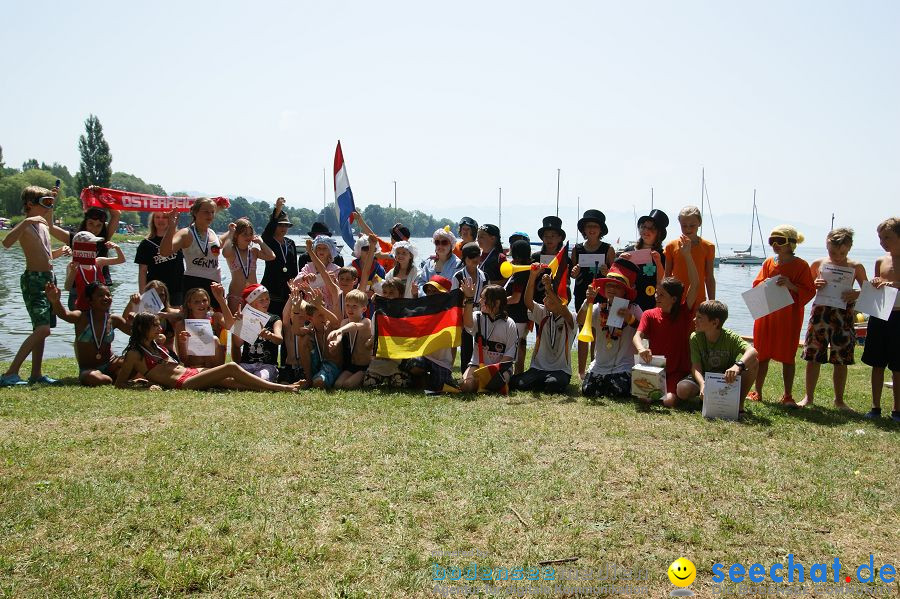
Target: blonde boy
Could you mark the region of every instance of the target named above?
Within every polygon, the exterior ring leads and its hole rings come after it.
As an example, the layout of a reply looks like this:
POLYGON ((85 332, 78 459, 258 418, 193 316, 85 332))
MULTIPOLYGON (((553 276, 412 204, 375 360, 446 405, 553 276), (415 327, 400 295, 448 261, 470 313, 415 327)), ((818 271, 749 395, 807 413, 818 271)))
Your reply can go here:
MULTIPOLYGON (((680 212, 678 218, 682 232, 691 242, 691 250, 690 254, 696 267, 699 279, 703 284, 699 285, 695 306, 707 299, 715 299, 716 291, 716 285, 714 274, 715 244, 699 237, 698 231, 702 223, 702 216, 700 210, 695 206, 686 206, 680 212)), ((665 259, 665 276, 678 278, 682 283, 688 282, 688 273, 685 258, 679 250, 680 240, 676 239, 669 242, 664 249, 665 259)))

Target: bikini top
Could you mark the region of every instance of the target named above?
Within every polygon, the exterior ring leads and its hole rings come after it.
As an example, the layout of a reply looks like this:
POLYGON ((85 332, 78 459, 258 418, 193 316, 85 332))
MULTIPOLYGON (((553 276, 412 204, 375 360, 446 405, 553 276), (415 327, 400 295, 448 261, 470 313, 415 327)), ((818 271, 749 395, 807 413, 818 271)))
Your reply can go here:
POLYGON ((251 273, 255 273, 257 269, 257 260, 253 253, 254 249, 259 250, 260 246, 255 243, 251 243, 247 250, 242 250, 233 246, 234 255, 228 263, 228 266, 231 273, 242 272, 245 278, 251 278, 251 273))
POLYGON ((173 362, 178 364, 178 360, 172 357, 164 347, 160 347, 154 340, 153 347, 161 353, 157 354, 141 345, 138 346, 144 358, 146 368, 148 372, 159 364, 173 362))
POLYGON ((95 333, 103 334, 101 345, 111 344, 114 339, 115 332, 110 322, 109 315, 106 314, 103 326, 104 331, 97 331, 92 327, 96 326, 91 318, 91 312, 88 312, 89 323, 87 327, 76 337, 76 341, 96 344, 95 333))

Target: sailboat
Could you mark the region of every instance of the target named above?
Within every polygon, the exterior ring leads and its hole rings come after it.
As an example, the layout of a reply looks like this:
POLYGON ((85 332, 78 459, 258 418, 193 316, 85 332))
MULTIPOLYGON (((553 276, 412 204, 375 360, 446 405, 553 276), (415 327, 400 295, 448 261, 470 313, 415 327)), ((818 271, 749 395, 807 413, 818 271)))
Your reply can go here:
POLYGON ((734 253, 730 256, 721 257, 719 261, 722 264, 747 265, 761 265, 765 260, 765 244, 762 239, 762 230, 759 226, 757 205, 756 202, 756 191, 754 188, 753 201, 753 208, 751 218, 751 225, 750 244, 746 250, 733 250, 734 253), (752 252, 754 224, 759 231, 760 239, 763 249, 764 257, 753 256, 752 252))

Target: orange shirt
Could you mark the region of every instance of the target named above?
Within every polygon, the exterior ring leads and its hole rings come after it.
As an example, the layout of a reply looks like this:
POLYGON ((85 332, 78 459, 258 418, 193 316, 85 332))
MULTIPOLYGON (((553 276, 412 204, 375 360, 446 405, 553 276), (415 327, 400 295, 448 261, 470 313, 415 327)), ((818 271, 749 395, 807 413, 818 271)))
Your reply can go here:
MULTIPOLYGON (((706 299, 706 290, 707 262, 715 257, 715 245, 707 240, 700 238, 700 243, 692 245, 691 254, 695 264, 699 280, 695 306, 706 299)), ((664 251, 666 265, 673 264, 672 276, 680 280, 687 288, 689 280, 686 262, 678 251, 679 240, 675 239, 666 245, 664 251)))

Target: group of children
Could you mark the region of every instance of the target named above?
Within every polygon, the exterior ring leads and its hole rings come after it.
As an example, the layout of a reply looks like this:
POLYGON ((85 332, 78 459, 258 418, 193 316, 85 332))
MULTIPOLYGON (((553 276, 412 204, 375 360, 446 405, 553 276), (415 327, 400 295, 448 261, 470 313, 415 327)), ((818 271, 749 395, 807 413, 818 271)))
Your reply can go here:
MULTIPOLYGON (((505 245, 498 227, 462 218, 456 235, 445 227, 434 232, 434 254, 419 262, 406 227, 394 226, 390 242, 378 238, 364 223, 351 266, 338 266, 338 247, 325 227, 306 243, 306 263, 286 277, 288 297, 275 303, 256 275, 257 259, 279 266, 287 259, 284 241, 274 240, 282 260, 245 219, 236 220, 220 238, 210 228, 217 207, 210 201, 196 203, 190 227, 176 230, 174 214, 153 216, 152 245, 158 248, 157 264, 182 251, 185 260, 177 306, 168 286, 142 266, 140 293, 154 292, 162 306, 156 314, 141 312, 142 296, 135 293, 122 315, 110 314, 111 294, 97 269, 124 261, 120 248, 89 231, 74 235, 52 223, 54 191, 30 186, 21 194, 26 218, 5 237, 4 246, 20 243, 27 263, 20 285, 34 327, 0 381, 3 386, 26 384, 17 374, 27 355, 32 357, 31 382, 54 383, 41 372, 42 345, 58 317, 75 324, 75 349, 83 385, 143 385, 195 389, 213 387, 289 391, 310 387, 350 389, 366 386, 417 387, 432 391, 523 391, 564 392, 576 371, 586 398, 631 396, 631 371, 637 361, 665 356, 665 406, 704 394, 704 373, 723 372, 727 381, 741 380, 741 398, 759 400, 771 359, 782 363, 784 390, 780 403, 793 408, 812 404, 821 363, 834 365, 835 407, 849 409, 844 402, 848 365, 853 363, 856 288, 843 294, 848 307, 813 306, 801 355, 807 362, 804 399, 793 401, 794 364, 806 305, 827 282, 820 274, 827 265, 851 268, 860 288, 867 279, 864 267, 848 258, 853 232, 837 228, 826 237, 828 256, 808 264, 794 254, 804 236, 788 225, 773 228, 768 241, 775 255, 765 261, 752 285, 772 280, 789 291, 794 303, 754 322, 753 345, 724 326, 729 308, 715 299, 714 246, 697 234, 703 219, 697 207, 687 206, 677 215, 682 235, 664 245, 669 217, 658 209, 638 219, 639 240, 619 254, 602 238, 609 232, 602 211, 588 209, 576 225, 584 240, 567 253, 561 219, 549 215, 538 232, 542 247, 533 253, 528 233, 515 232, 505 245), (458 345, 400 359, 375 356, 375 315, 438 293, 460 296, 463 334, 458 345), (52 270, 52 259, 75 253, 67 281, 71 301, 64 307, 52 270), (252 342, 242 338, 234 324, 252 316, 260 329, 252 342), (131 336, 123 356, 112 355, 114 328, 131 336), (215 351, 196 351, 190 338, 213 332, 215 351), (228 291, 219 283, 218 258, 221 252, 233 274, 228 291), (90 246, 101 243, 118 254, 115 258, 97 257, 90 246), (530 367, 525 368, 526 339, 531 331, 535 338, 530 367), (51 248, 50 237, 76 247, 51 248), (231 362, 225 362, 229 330, 232 338, 231 362), (576 345, 577 370, 572 366, 572 345, 576 345), (459 353, 459 379, 452 373, 459 353)), ((873 418, 879 415, 885 367, 894 377, 894 420, 900 419, 900 345, 889 342, 900 326, 900 308, 895 307, 888 322, 871 318, 862 361, 872 367, 873 418)), ((875 263, 874 287, 900 286, 895 260, 900 256, 900 219, 893 218, 877 227, 885 255, 875 263)))

